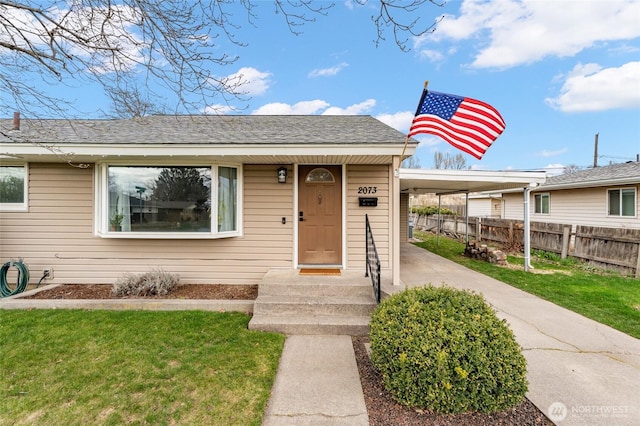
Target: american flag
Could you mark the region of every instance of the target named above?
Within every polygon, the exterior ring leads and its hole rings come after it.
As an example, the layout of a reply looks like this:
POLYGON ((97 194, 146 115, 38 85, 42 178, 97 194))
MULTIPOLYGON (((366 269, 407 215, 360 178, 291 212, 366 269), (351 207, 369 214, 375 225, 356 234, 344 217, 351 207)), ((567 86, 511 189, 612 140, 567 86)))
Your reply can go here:
POLYGON ((465 97, 429 91, 425 89, 408 134, 408 138, 421 133, 426 133, 439 136, 455 147, 480 160, 488 148, 503 131, 506 125, 500 113, 493 107, 481 101, 465 97))

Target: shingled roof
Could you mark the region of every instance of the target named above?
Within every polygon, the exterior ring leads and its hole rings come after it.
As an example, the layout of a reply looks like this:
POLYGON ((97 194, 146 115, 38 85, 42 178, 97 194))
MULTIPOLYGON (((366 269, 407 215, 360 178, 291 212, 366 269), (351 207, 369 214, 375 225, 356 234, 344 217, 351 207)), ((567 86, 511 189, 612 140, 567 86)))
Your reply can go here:
POLYGON ((577 172, 550 177, 546 181, 538 190, 578 188, 633 184, 640 184, 640 162, 628 162, 591 168, 577 172))
POLYGON ((20 131, 12 131, 13 120, 0 120, 0 143, 18 143, 25 142, 79 144, 239 144, 262 145, 323 144, 405 144, 406 135, 370 116, 309 115, 301 116, 266 115, 170 116, 159 115, 133 119, 99 120, 21 120, 20 131))

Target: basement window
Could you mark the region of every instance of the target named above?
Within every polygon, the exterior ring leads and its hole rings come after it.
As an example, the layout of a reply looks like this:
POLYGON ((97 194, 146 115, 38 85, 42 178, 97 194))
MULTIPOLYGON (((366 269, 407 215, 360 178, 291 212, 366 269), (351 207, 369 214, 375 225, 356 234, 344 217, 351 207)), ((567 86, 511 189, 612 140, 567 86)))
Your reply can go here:
POLYGON ((26 164, 8 165, 3 164, 0 168, 0 211, 28 211, 28 168, 26 164))
POLYGON ((221 238, 241 235, 240 222, 240 200, 241 174, 239 166, 224 165, 109 165, 99 166, 100 196, 101 201, 98 213, 98 233, 104 236, 126 238, 221 238))

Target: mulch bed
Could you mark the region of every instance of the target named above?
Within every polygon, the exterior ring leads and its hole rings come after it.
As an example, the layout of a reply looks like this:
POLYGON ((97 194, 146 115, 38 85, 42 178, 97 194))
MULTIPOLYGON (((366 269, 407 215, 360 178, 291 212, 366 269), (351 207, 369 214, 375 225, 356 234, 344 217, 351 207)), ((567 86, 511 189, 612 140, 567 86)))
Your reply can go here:
POLYGON ((414 409, 406 407, 396 402, 384 387, 381 375, 373 365, 366 351, 365 344, 369 342, 368 337, 353 337, 353 344, 369 419, 369 425, 374 426, 408 426, 427 425, 450 426, 456 425, 463 426, 505 426, 509 425, 528 426, 539 425, 550 426, 554 424, 527 399, 515 408, 495 414, 468 413, 455 415, 444 415, 425 410, 414 409))
POLYGON ((181 284, 167 295, 159 296, 144 296, 116 297, 111 294, 112 286, 104 284, 68 284, 45 290, 30 296, 22 297, 22 299, 112 299, 116 298, 123 299, 187 299, 210 300, 256 300, 258 292, 258 285, 189 284, 181 284))

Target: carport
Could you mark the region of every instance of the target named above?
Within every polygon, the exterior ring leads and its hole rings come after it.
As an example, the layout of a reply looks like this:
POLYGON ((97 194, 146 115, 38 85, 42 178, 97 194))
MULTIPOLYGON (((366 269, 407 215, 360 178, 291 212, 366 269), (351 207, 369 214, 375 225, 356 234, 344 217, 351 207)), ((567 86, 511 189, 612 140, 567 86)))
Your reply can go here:
MULTIPOLYGON (((401 194, 401 203, 407 203, 402 210, 407 212, 406 218, 400 215, 400 203, 396 203, 397 210, 393 216, 408 221, 408 205, 409 195, 416 195, 432 193, 437 195, 466 194, 477 192, 506 190, 511 189, 524 189, 523 201, 524 221, 525 269, 530 268, 530 234, 529 205, 530 191, 546 181, 546 175, 545 171, 500 171, 466 170, 416 169, 398 169, 395 181, 397 192, 401 194)), ((394 238, 393 259, 393 285, 400 285, 400 221, 394 221, 394 234, 398 238, 394 238)))

